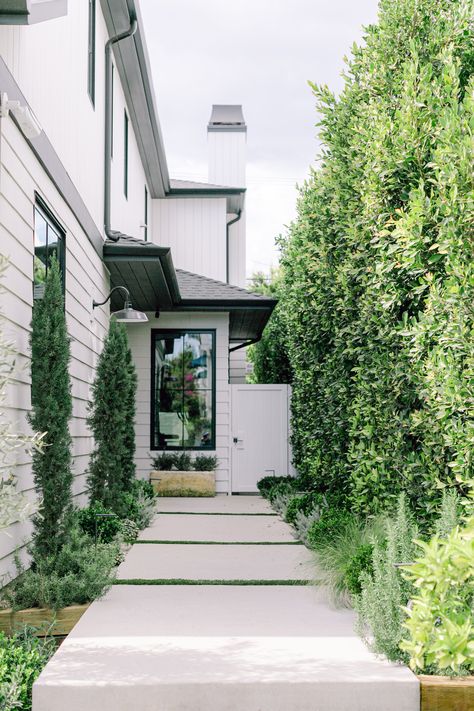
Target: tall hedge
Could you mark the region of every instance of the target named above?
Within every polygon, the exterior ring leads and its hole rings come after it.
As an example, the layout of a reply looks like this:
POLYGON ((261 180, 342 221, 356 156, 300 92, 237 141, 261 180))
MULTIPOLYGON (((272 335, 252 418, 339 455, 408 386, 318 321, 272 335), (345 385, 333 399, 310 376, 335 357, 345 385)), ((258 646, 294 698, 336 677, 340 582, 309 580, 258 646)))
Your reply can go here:
MULTIPOLYGON (((292 377, 291 364, 289 360, 286 345, 286 325, 281 306, 277 304, 262 335, 261 340, 247 349, 248 357, 253 367, 253 371, 250 380, 254 383, 263 383, 267 384, 280 383, 286 384, 291 383, 292 377)), ((254 274, 249 286, 251 291, 280 299, 282 295, 283 277, 280 269, 272 269, 269 280, 261 271, 254 274)))
POLYGON ((38 512, 33 519, 35 531, 33 549, 35 558, 57 554, 67 538, 72 506, 72 484, 73 480, 69 423, 72 413, 72 401, 69 371, 70 349, 66 323, 63 292, 59 264, 54 258, 46 276, 44 298, 34 301, 30 339, 31 355, 31 405, 30 423, 34 431, 45 432, 42 442, 42 448, 33 450, 33 471, 35 484, 40 500, 38 512))
POLYGON ((88 423, 94 437, 95 447, 91 458, 88 477, 91 500, 98 501, 111 508, 118 514, 122 512, 123 494, 131 488, 131 483, 135 476, 135 434, 134 430, 135 410, 136 375, 128 342, 127 333, 124 325, 112 319, 99 360, 92 392, 92 398, 88 423))
POLYGON ((368 28, 363 46, 354 48, 346 69, 343 92, 336 98, 327 88, 313 86, 318 106, 323 151, 318 165, 300 193, 297 218, 282 243, 284 276, 283 303, 289 357, 293 371, 293 444, 297 468, 313 477, 316 487, 343 490, 354 508, 362 512, 388 507, 402 488, 420 513, 430 513, 443 487, 453 486, 466 496, 474 481, 474 317, 473 78, 474 58, 472 24, 473 0, 381 0, 378 24, 368 28))

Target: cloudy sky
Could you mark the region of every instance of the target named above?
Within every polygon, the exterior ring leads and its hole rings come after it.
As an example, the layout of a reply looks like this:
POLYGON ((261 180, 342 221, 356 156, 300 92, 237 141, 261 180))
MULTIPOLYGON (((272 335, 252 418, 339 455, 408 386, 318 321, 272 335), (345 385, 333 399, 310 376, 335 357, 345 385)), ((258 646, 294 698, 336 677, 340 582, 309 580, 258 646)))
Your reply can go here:
POLYGON ((353 42, 361 39, 363 26, 375 21, 377 16, 377 0, 240 0, 232 3, 219 0, 140 0, 169 168, 172 177, 207 181, 207 155, 206 128, 213 103, 241 103, 248 128, 247 209, 247 273, 267 270, 279 261, 274 239, 295 216, 296 185, 304 180, 318 152, 315 103, 307 81, 328 85, 334 91, 339 91, 342 85, 343 57, 349 53, 353 42))

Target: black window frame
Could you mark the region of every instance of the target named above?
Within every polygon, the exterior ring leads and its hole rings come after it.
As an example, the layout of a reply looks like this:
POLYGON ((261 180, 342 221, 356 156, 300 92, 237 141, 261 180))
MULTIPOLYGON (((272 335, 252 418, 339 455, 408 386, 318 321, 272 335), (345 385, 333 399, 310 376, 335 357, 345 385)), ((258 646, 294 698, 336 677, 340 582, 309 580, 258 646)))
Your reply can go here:
POLYGON ((96 63, 96 0, 88 0, 88 48, 87 71, 87 80, 88 94, 93 107, 95 108, 96 63))
MULTIPOLYGON (((34 274, 34 262, 36 255, 36 214, 38 213, 52 229, 58 237, 58 259, 60 270, 63 295, 65 295, 66 281, 66 230, 59 221, 43 199, 37 194, 35 194, 35 203, 33 207, 33 298, 35 301, 34 291, 35 287, 34 274)), ((47 274, 48 265, 46 265, 46 272, 47 274)))
POLYGON ((161 328, 156 329, 151 329, 151 373, 150 396, 150 451, 187 451, 212 452, 216 450, 216 356, 217 334, 216 329, 202 328, 161 328), (156 351, 155 342, 161 337, 175 335, 183 336, 187 334, 210 334, 212 337, 212 416, 211 441, 208 446, 166 446, 165 448, 155 445, 155 422, 156 410, 155 406, 156 368, 156 351))
POLYGON ((123 185, 125 197, 128 199, 128 180, 129 146, 129 119, 126 111, 124 108, 124 185, 123 185))

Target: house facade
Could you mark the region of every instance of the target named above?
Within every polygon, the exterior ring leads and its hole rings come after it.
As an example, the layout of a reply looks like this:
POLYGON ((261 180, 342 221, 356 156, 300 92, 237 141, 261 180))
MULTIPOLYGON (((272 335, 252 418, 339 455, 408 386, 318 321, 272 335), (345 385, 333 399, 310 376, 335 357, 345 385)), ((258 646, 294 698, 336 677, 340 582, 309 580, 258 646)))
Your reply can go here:
MULTIPOLYGON (((10 259, 0 294, 4 333, 14 341, 19 352, 15 381, 9 395, 7 417, 27 431, 27 415, 30 409, 29 334, 34 299, 42 296, 42 282, 53 254, 62 265, 67 323, 71 344, 72 418, 70 424, 73 446, 75 501, 86 502, 86 474, 94 443, 87 425, 88 404, 97 362, 112 313, 124 307, 125 291, 116 289, 107 303, 94 308, 93 301, 104 302, 114 287, 127 288, 133 308, 147 314, 148 321, 126 326, 138 375, 136 430, 138 476, 146 477, 150 470, 150 453, 164 449, 200 451, 218 456, 217 492, 232 493, 231 456, 232 445, 230 392, 232 384, 245 382, 245 344, 258 340, 276 302, 245 290, 245 166, 246 128, 241 107, 214 105, 208 127, 209 184, 174 180, 169 176, 139 8, 135 0, 41 0, 10 0, 0 6, 0 252, 10 259)), ((0 574, 11 571, 13 550, 29 538, 30 523, 13 524, 8 536, 0 536, 0 574)), ((30 459, 24 452, 15 461, 19 488, 35 497, 30 459)))

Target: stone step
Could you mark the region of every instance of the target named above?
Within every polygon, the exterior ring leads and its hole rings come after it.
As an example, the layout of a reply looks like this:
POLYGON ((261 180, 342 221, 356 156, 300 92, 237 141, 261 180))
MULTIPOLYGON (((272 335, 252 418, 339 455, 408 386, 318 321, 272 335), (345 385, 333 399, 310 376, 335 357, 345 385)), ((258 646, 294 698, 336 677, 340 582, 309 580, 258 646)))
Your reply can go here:
POLYGON ((277 517, 248 515, 235 516, 215 515, 200 515, 170 514, 163 516, 157 516, 151 526, 140 534, 139 540, 173 541, 179 539, 183 541, 232 542, 262 542, 269 543, 294 542, 295 539, 291 528, 277 517))
POLYGON ((165 513, 213 514, 230 514, 234 515, 243 514, 251 514, 276 516, 268 502, 259 496, 239 496, 216 495, 218 496, 208 498, 170 497, 159 497, 157 501, 157 511, 165 513))
POLYGON ((330 609, 315 587, 231 587, 122 586, 113 588, 103 600, 93 603, 34 684, 33 711, 180 711, 402 711, 419 711, 419 686, 416 677, 404 666, 391 664, 372 655, 354 632, 354 615, 351 611, 330 609))
POLYGON ((149 545, 134 545, 128 553, 125 560, 118 568, 117 578, 124 580, 174 580, 178 579, 193 580, 279 580, 297 580, 312 581, 317 578, 317 570, 313 554, 303 546, 287 544, 279 545, 227 545, 203 544, 188 545, 179 543, 174 545, 159 544, 149 545))

